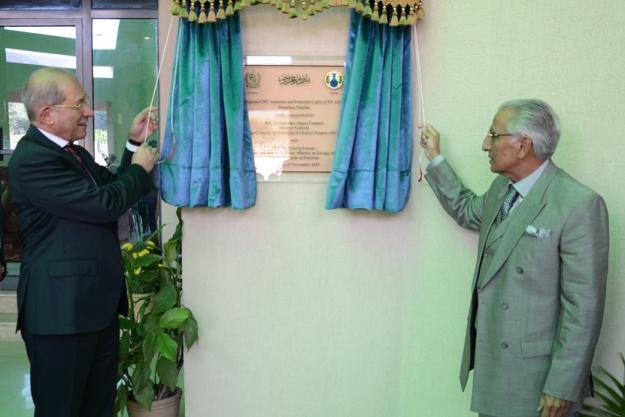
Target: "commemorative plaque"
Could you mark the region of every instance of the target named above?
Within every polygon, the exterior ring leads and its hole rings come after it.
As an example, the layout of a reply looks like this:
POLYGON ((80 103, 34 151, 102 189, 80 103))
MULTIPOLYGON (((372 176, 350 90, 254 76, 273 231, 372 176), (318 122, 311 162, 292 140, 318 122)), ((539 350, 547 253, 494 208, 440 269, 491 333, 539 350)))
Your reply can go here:
POLYGON ((344 70, 344 66, 259 65, 247 65, 245 69, 246 94, 252 137, 256 170, 267 179, 272 173, 279 174, 283 172, 331 172, 340 112, 344 70))

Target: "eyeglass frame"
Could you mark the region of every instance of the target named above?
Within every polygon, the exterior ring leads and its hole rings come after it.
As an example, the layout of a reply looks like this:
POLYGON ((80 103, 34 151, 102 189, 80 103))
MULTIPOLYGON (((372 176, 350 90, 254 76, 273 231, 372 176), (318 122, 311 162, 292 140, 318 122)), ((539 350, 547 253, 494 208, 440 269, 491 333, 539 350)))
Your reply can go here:
POLYGON ((56 107, 68 108, 79 112, 81 112, 82 111, 84 106, 90 106, 90 104, 88 101, 88 97, 86 94, 79 102, 78 104, 55 104, 51 106, 56 107))
POLYGON ((496 133, 492 128, 487 132, 486 136, 490 139, 494 141, 498 139, 503 136, 518 136, 518 135, 510 133, 496 133))

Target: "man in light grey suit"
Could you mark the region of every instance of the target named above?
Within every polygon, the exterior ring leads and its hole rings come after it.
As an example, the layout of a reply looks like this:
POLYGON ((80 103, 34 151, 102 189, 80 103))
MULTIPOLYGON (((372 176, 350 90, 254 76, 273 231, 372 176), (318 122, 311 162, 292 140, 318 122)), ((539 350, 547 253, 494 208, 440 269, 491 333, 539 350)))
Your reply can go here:
POLYGON ((549 105, 539 100, 511 100, 500 107, 482 144, 482 149, 489 154, 491 172, 499 174, 485 194, 478 196, 464 186, 450 166, 440 154, 439 133, 430 125, 422 126, 421 145, 430 161, 426 178, 445 210, 461 227, 479 231, 478 255, 472 286, 472 296, 460 376, 462 390, 466 387, 469 371, 473 368, 473 389, 471 409, 483 417, 551 417, 576 416, 585 395, 590 393, 590 368, 602 321, 608 261, 608 215, 604 201, 598 194, 575 180, 551 161, 560 135, 559 120, 549 105))

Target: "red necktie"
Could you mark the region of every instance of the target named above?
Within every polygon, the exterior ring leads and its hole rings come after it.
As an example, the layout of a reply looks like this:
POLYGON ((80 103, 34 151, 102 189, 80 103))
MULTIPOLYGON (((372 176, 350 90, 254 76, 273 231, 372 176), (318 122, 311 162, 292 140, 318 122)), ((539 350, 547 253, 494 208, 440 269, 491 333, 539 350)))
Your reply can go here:
POLYGON ((74 156, 77 161, 83 165, 83 163, 82 159, 79 154, 78 150, 76 149, 75 145, 71 144, 69 144, 65 146, 65 148, 68 152, 74 156))
POLYGON ((97 185, 97 183, 90 172, 87 168, 82 159, 76 146, 70 143, 63 148, 69 153, 78 161, 83 172, 85 174, 90 178, 93 183, 97 185))

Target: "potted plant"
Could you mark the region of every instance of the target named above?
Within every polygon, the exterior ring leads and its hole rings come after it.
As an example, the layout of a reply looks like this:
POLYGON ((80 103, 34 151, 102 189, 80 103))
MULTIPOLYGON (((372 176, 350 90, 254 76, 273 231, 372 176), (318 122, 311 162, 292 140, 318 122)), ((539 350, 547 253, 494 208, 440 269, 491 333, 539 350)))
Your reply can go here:
MULTIPOLYGON (((595 384, 595 395, 598 400, 590 400, 591 404, 584 404, 580 417, 625 417, 625 374, 622 382, 604 368, 600 368, 598 373, 608 379, 603 379, 593 375, 593 380, 595 384)), ((625 369, 625 357, 621 354, 621 360, 625 369)))
POLYGON ((162 227, 146 239, 133 244, 127 243, 122 246, 122 255, 128 294, 129 312, 127 317, 120 316, 120 338, 116 410, 118 414, 126 407, 130 416, 136 415, 135 409, 143 410, 141 415, 149 416, 148 410, 162 408, 162 402, 171 403, 172 413, 167 415, 178 416, 178 407, 181 390, 177 386, 179 373, 183 365, 183 350, 185 345, 189 348, 197 341, 198 335, 197 323, 190 309, 181 305, 182 287, 181 242, 183 224, 180 209, 177 209, 178 222, 175 232, 169 240, 160 247, 158 243, 162 231, 162 227))

